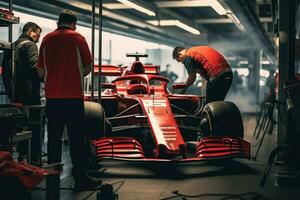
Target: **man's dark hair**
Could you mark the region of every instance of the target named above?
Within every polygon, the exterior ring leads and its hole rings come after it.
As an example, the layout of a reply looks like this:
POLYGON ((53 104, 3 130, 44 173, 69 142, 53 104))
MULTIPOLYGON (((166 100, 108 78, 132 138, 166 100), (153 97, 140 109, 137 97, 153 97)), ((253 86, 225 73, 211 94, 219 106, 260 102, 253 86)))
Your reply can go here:
POLYGON ((32 22, 28 22, 23 26, 22 33, 26 33, 30 30, 34 31, 35 33, 37 30, 41 30, 39 31, 42 32, 42 30, 36 23, 32 22))
POLYGON ((186 48, 182 47, 175 47, 173 51, 173 59, 177 59, 179 55, 179 52, 183 50, 184 49, 186 48))
POLYGON ((77 21, 77 17, 74 12, 73 12, 69 10, 64 10, 64 11, 60 13, 58 21, 58 24, 67 24, 76 23, 77 21))

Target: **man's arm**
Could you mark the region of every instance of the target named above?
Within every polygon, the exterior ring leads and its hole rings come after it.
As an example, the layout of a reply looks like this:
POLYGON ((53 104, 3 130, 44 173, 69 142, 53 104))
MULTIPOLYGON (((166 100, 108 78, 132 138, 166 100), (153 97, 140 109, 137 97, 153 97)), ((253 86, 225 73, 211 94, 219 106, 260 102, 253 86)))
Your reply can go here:
POLYGON ((89 64, 84 66, 84 76, 87 76, 91 71, 92 67, 92 63, 89 64))
POLYGON ((33 79, 39 79, 39 76, 37 68, 38 55, 38 51, 37 46, 34 42, 30 42, 27 44, 25 44, 27 48, 25 49, 26 51, 25 53, 26 57, 27 58, 25 58, 28 65, 28 69, 31 77, 33 79))
POLYGON ((87 76, 91 71, 92 67, 92 63, 93 59, 87 43, 84 37, 81 36, 80 39, 79 43, 78 41, 79 52, 82 59, 83 65, 83 72, 84 76, 87 76))
POLYGON ((194 72, 190 74, 189 75, 187 79, 185 85, 186 85, 186 89, 187 88, 193 84, 196 78, 196 74, 198 73, 194 72))
POLYGON ((39 76, 44 78, 45 76, 45 70, 42 68, 38 68, 38 72, 39 76))
POLYGON ((43 78, 45 77, 45 73, 44 58, 44 43, 42 42, 39 52, 37 64, 37 69, 39 70, 37 70, 40 77, 43 78))
POLYGON ((198 73, 194 72, 192 73, 190 73, 187 79, 185 84, 186 86, 181 92, 182 94, 185 93, 185 92, 189 86, 191 86, 194 82, 196 78, 196 74, 198 73))

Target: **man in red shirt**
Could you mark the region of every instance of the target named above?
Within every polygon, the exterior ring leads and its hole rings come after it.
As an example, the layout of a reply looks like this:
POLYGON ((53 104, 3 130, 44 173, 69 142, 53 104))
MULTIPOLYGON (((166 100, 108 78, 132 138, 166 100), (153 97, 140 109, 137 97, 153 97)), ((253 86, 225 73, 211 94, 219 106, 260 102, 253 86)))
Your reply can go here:
POLYGON ((184 91, 191 85, 193 84, 196 78, 196 74, 199 73, 203 78, 207 80, 206 95, 206 102, 219 101, 224 100, 231 86, 232 82, 232 72, 230 66, 225 59, 219 52, 212 48, 207 46, 197 46, 186 49, 182 47, 176 47, 173 51, 173 59, 183 63, 188 73, 188 78, 186 82, 186 87, 184 91))
POLYGON ((63 131, 65 124, 67 128, 70 141, 70 153, 73 166, 72 173, 74 177, 76 187, 86 186, 93 183, 85 173, 88 161, 84 151, 85 147, 84 124, 83 80, 85 76, 89 74, 91 70, 92 61, 92 57, 85 38, 76 31, 77 16, 71 11, 63 11, 60 15, 57 23, 58 27, 55 31, 51 32, 44 37, 40 49, 38 64, 40 75, 45 77, 46 114, 48 121, 48 143, 47 147, 48 151, 48 164, 61 162, 61 156, 62 152, 61 147, 63 131))

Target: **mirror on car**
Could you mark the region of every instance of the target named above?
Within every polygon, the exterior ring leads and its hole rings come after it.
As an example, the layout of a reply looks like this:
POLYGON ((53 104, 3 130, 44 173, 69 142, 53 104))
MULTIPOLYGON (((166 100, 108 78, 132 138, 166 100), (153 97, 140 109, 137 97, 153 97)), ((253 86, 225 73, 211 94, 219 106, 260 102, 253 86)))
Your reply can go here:
POLYGON ((187 86, 184 84, 173 84, 173 90, 179 89, 183 89, 187 86))
POLYGON ((173 89, 173 95, 175 92, 175 90, 180 89, 185 89, 186 87, 186 85, 184 84, 174 84, 172 85, 173 89))

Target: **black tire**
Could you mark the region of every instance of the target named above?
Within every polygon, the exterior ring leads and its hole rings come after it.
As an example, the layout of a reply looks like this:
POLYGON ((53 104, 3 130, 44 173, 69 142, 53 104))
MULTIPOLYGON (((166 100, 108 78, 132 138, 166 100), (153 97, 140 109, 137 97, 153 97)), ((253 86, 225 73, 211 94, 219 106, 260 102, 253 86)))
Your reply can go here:
POLYGON ((207 128, 203 128, 203 135, 206 136, 231 136, 243 138, 244 134, 244 131, 242 118, 239 110, 236 105, 231 102, 219 101, 215 101, 217 102, 212 102, 207 104, 204 108, 202 114, 203 120, 201 120, 201 127, 205 127, 207 128))
POLYGON ((105 134, 105 114, 104 110, 100 104, 95 102, 86 101, 84 102, 85 116, 85 133, 87 138, 92 139, 97 139, 104 136, 105 134))

